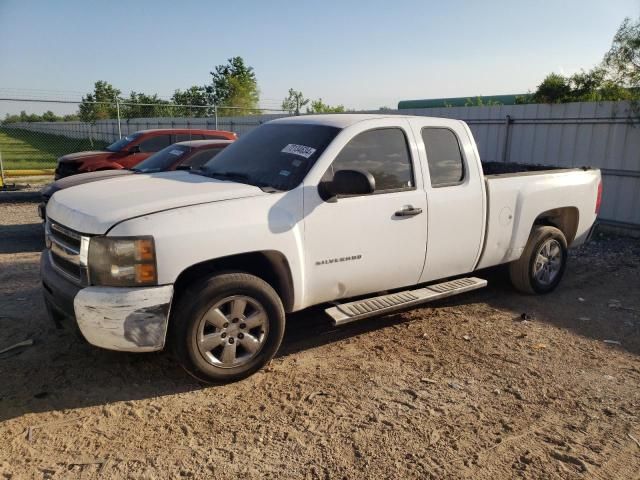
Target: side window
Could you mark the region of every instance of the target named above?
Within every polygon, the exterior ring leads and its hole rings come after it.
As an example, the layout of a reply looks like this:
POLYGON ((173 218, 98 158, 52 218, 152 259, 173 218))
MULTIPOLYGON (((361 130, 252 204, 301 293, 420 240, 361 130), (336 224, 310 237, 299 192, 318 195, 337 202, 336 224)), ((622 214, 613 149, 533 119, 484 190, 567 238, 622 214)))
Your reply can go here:
POLYGON ((363 132, 351 139, 334 160, 331 174, 337 170, 352 169, 365 170, 372 174, 376 183, 376 192, 412 188, 414 187, 412 166, 407 142, 404 132, 398 128, 386 128, 363 132))
POLYGON ((217 155, 222 149, 209 149, 211 150, 206 150, 196 153, 192 156, 180 164, 191 167, 194 170, 198 169, 206 163, 217 155))
POLYGON ((457 138, 454 132, 445 128, 423 128, 421 133, 425 148, 432 187, 451 185, 460 183, 464 178, 464 165, 459 143, 457 138))
POLYGON ((139 146, 141 152, 156 152, 170 145, 171 143, 171 135, 157 135, 142 141, 139 146))

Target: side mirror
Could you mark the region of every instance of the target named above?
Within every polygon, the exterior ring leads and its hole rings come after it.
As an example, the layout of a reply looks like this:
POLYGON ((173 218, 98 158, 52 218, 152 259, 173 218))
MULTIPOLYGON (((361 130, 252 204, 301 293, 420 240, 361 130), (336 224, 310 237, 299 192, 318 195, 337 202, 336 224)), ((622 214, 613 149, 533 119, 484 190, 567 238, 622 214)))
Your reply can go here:
POLYGON ((339 170, 335 172, 332 181, 321 183, 321 196, 326 200, 339 195, 363 195, 375 192, 375 179, 372 174, 367 171, 361 170, 339 170))
POLYGON ((174 169, 179 170, 190 170, 192 169, 191 165, 186 165, 180 164, 182 165, 179 165, 174 169))
POLYGON ((134 145, 136 146, 133 146, 128 149, 128 153, 131 154, 139 153, 141 151, 139 145, 134 145))

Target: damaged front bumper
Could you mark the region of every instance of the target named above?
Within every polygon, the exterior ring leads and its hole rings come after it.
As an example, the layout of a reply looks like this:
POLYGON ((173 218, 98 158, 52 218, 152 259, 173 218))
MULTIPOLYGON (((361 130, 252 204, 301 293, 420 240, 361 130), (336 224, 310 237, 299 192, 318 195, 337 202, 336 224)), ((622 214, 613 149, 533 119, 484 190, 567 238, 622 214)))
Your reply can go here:
POLYGON ((52 264, 47 249, 41 257, 41 274, 45 299, 50 314, 69 317, 75 320, 84 338, 91 344, 105 349, 134 352, 160 351, 164 347, 168 323, 169 311, 173 290, 173 285, 153 287, 125 288, 115 287, 79 287, 58 272, 52 264))

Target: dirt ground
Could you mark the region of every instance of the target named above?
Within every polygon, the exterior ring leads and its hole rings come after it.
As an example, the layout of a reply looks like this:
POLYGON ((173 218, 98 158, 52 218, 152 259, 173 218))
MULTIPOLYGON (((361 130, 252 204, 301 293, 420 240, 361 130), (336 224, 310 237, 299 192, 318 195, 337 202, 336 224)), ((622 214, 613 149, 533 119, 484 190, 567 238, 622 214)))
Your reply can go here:
POLYGON ((201 386, 184 373, 167 354, 125 354, 92 348, 67 328, 60 330, 47 318, 39 290, 38 267, 41 233, 33 203, 0 203, 0 349, 31 338, 34 344, 0 354, 0 473, 6 478, 337 478, 471 478, 475 479, 546 478, 640 479, 640 240, 598 236, 591 244, 573 252, 565 279, 556 293, 538 297, 519 295, 512 290, 500 269, 479 274, 489 280, 490 287, 424 307, 335 329, 318 309, 290 316, 283 346, 269 368, 244 381, 220 387, 201 386))

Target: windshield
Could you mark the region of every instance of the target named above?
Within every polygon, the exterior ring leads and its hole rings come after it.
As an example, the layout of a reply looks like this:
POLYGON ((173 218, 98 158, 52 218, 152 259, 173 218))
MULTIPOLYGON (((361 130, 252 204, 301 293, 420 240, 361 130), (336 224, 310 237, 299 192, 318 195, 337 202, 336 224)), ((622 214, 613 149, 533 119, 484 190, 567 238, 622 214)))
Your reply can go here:
POLYGON ((205 164, 199 173, 218 178, 225 178, 260 186, 269 186, 279 190, 290 190, 300 184, 306 174, 341 129, 322 125, 300 124, 264 124, 263 125, 243 136, 225 149, 214 158, 205 164))
POLYGON ((184 155, 192 149, 190 147, 183 145, 171 145, 152 155, 145 160, 135 166, 132 170, 136 172, 145 173, 153 173, 167 170, 179 160, 183 160, 184 155))
POLYGON ((117 152, 122 150, 130 143, 134 140, 140 137, 141 133, 134 133, 134 134, 124 137, 106 147, 106 150, 113 152, 117 152))

